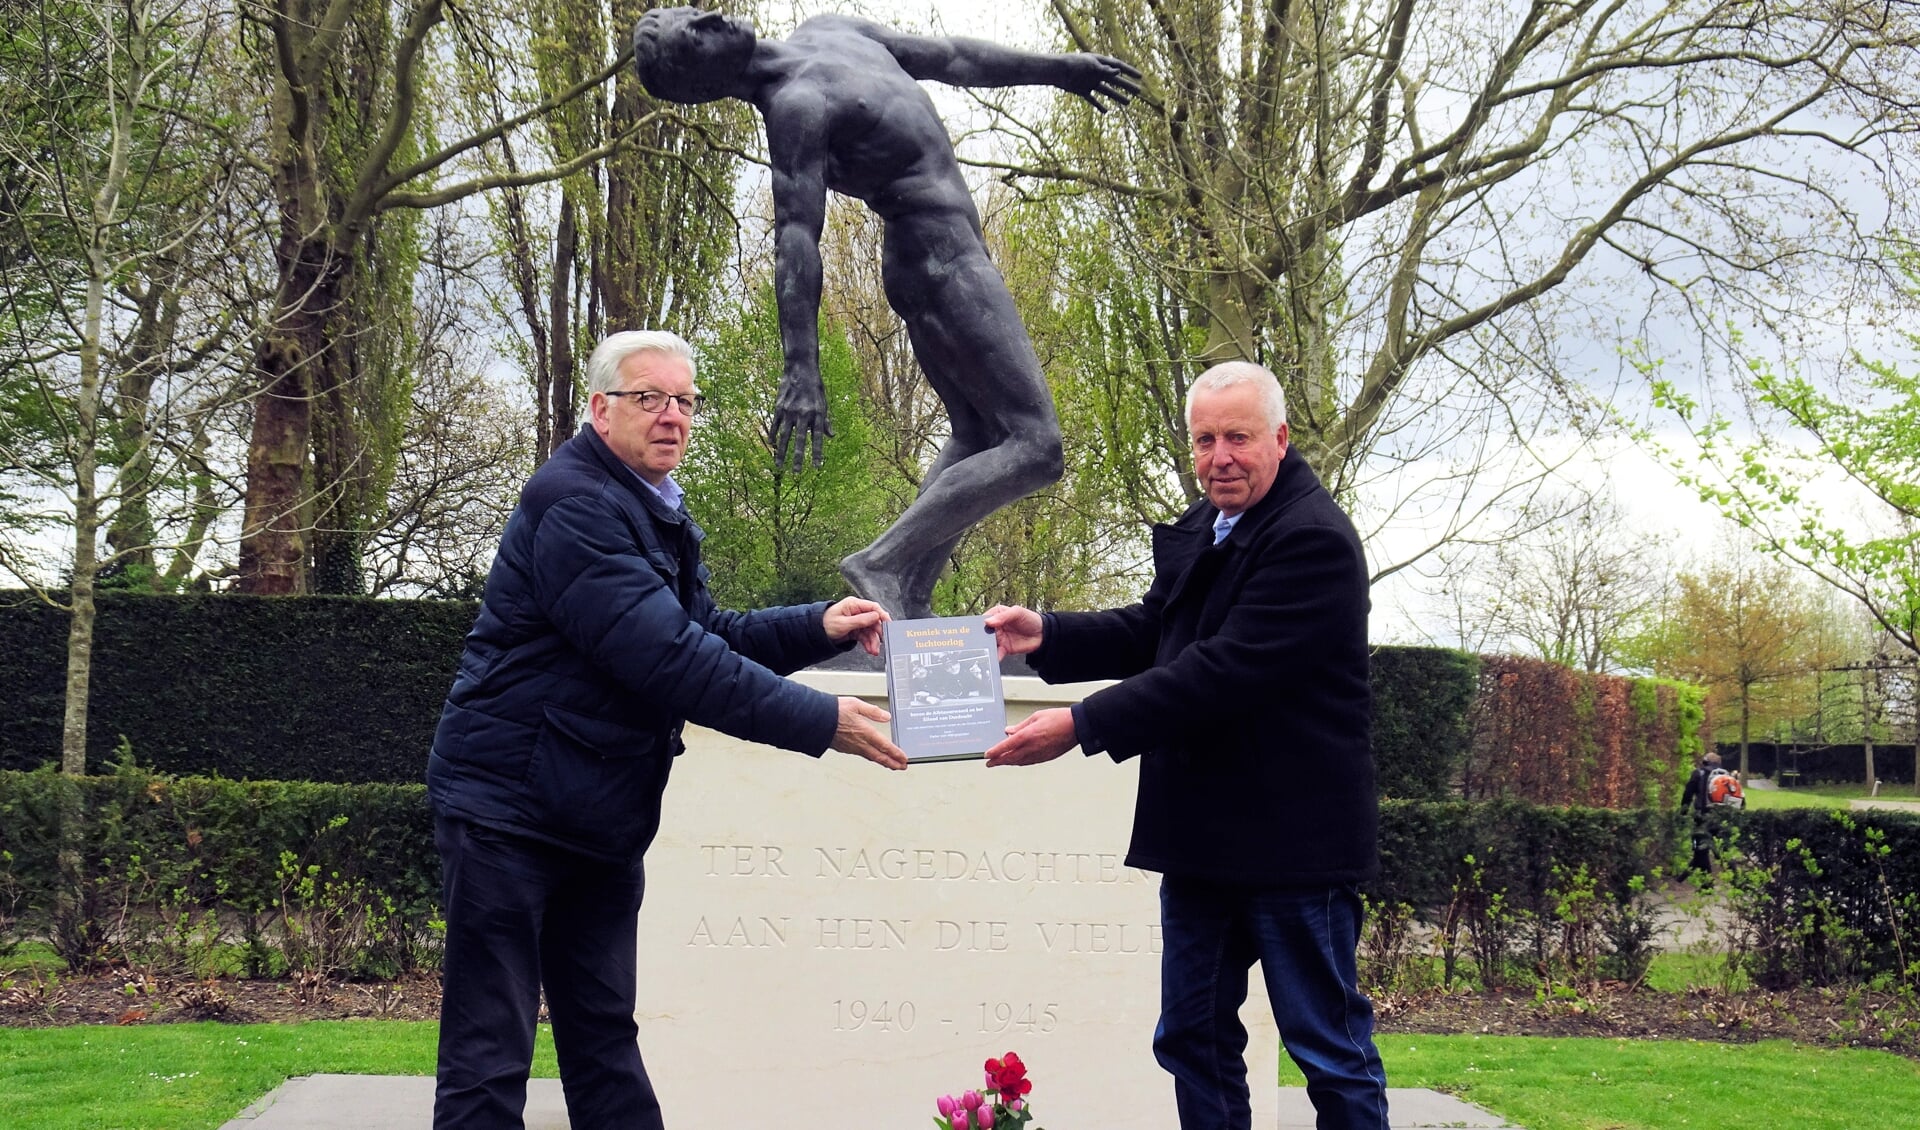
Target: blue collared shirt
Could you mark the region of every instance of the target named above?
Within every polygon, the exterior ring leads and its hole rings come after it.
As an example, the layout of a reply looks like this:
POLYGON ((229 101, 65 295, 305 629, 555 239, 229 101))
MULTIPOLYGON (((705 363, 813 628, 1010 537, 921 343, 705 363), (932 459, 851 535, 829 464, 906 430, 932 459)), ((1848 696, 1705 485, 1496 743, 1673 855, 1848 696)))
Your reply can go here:
POLYGON ((670 510, 679 510, 684 496, 684 491, 670 474, 663 479, 660 485, 656 486, 622 462, 621 465, 635 481, 645 487, 664 502, 670 510))

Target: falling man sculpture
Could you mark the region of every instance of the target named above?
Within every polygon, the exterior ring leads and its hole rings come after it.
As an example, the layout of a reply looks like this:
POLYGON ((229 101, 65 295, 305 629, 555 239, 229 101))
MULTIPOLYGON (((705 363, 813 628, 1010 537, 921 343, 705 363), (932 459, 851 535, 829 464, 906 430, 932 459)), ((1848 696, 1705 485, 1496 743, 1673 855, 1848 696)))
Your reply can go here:
POLYGON ((923 477, 918 496, 885 533, 841 562, 841 572, 856 592, 907 618, 928 616, 934 584, 955 544, 980 519, 1058 479, 1064 467, 1059 426, 1045 378, 1004 281, 989 259, 981 224, 943 123, 918 79, 975 87, 1050 85, 1078 95, 1100 110, 1127 103, 1139 89, 1137 70, 1120 60, 1092 53, 1038 54, 965 38, 916 36, 842 14, 813 16, 783 40, 762 39, 743 18, 686 7, 647 11, 634 28, 635 65, 642 83, 656 97, 686 104, 735 97, 754 104, 766 123, 775 211, 775 284, 785 365, 772 426, 776 460, 802 466, 810 442, 816 466, 831 428, 818 361, 817 319, 823 281, 819 245, 829 188, 864 202, 884 221, 882 272, 887 300, 906 325, 918 364, 947 410, 951 436, 923 477))

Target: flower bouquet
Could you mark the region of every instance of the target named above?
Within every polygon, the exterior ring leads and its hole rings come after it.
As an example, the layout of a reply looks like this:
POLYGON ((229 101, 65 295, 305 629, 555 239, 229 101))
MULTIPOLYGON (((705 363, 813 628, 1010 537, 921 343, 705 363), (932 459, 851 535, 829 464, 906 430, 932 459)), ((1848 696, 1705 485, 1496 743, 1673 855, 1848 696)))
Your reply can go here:
POLYGON ((1016 1053, 1009 1051, 1004 1057, 988 1059, 985 1063, 985 1083, 982 1091, 966 1091, 959 1098, 946 1094, 936 1100, 937 1115, 934 1122, 943 1130, 1017 1130, 1033 1119, 1032 1111, 1025 1097, 1033 1088, 1026 1076, 1026 1068, 1016 1053))

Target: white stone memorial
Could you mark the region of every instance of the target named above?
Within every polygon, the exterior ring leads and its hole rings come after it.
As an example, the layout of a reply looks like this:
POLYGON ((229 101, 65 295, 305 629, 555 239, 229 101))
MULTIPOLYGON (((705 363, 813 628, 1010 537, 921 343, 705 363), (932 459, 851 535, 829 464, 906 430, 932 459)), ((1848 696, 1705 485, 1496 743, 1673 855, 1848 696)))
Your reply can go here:
MULTIPOLYGON (((980 760, 917 765, 896 774, 832 751, 819 761, 689 727, 686 754, 675 764, 660 835, 647 856, 647 893, 640 917, 638 1014, 641 1047, 670 1125, 699 1128, 818 1124, 928 1127, 938 1095, 980 1088, 982 1061, 1015 1050, 1029 1066, 1036 1127, 1160 1130, 1176 1125, 1171 1082, 1150 1051, 1159 987, 1158 876, 1124 866, 1138 766, 1073 752, 1042 767, 986 769, 980 760)), ((1278 1040, 1256 968, 1246 1009, 1256 1126, 1276 1125, 1278 1040)), ((1099 684, 1049 687, 1035 678, 1007 678, 1008 721, 1075 700, 1099 684)), ((805 672, 799 678, 822 690, 885 702, 884 677, 876 672, 805 672)))

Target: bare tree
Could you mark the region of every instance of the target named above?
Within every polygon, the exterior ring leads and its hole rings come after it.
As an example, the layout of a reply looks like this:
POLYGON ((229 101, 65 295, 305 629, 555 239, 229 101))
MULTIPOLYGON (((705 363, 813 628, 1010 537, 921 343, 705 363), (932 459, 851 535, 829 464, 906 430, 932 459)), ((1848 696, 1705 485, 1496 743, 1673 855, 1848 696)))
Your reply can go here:
POLYGON ((364 425, 355 414, 366 362, 353 348, 367 336, 383 295, 370 270, 369 243, 389 213, 435 209, 480 193, 566 178, 618 151, 644 122, 626 123, 593 146, 536 169, 486 170, 438 183, 471 155, 594 94, 621 68, 624 55, 606 50, 599 64, 570 86, 510 108, 450 141, 440 142, 421 128, 428 112, 421 102, 423 74, 436 52, 433 34, 449 13, 472 19, 485 5, 451 6, 444 0, 366 3, 355 0, 237 0, 265 82, 265 149, 252 158, 271 180, 278 228, 274 252, 277 312, 271 332, 260 336, 252 363, 258 393, 249 448, 239 582, 245 591, 280 594, 307 590, 309 561, 339 553, 351 567, 383 484, 366 463, 380 448, 374 430, 393 436, 398 413, 364 425), (330 546, 309 546, 315 531, 332 540, 330 546))
POLYGON ((42 528, 56 525, 66 536, 64 593, 48 583, 22 530, 0 538, 0 565, 69 615, 62 770, 84 772, 97 584, 103 576, 171 548, 170 577, 189 575, 212 518, 208 449, 216 416, 240 396, 238 359, 254 331, 243 273, 233 270, 250 231, 228 206, 243 171, 224 158, 219 135, 202 127, 195 100, 226 58, 225 28, 193 0, 120 0, 99 6, 43 2, 20 9, 21 33, 9 43, 15 75, 50 91, 51 117, 0 120, 0 151, 14 180, 20 243, 0 276, 0 305, 18 336, 9 344, 5 369, 41 411, 45 444, 24 443, 24 429, 0 434, 0 462, 41 505, 42 528), (163 516, 155 500, 164 490, 184 496, 163 516))
POLYGON ((368 530, 366 546, 367 591, 374 596, 478 598, 501 533, 537 458, 531 415, 522 397, 489 374, 497 365, 483 344, 487 335, 475 316, 485 307, 478 297, 476 259, 493 254, 490 246, 470 246, 450 209, 435 214, 419 285, 414 288, 412 320, 417 348, 405 361, 412 376, 407 423, 379 519, 368 530))
POLYGON ((1872 255, 1872 228, 1882 207, 1908 221, 1920 64, 1913 3, 1858 0, 1512 0, 1481 8, 1419 0, 1289 0, 1267 5, 1225 5, 1209 0, 1051 0, 1072 41, 1134 61, 1148 76, 1140 105, 1100 120, 1071 106, 1046 125, 1025 129, 1017 159, 980 162, 1013 177, 1055 178, 1035 196, 1059 215, 1060 241, 1108 254, 1110 269, 1092 261, 1076 279, 1089 311, 1079 350, 1124 399, 1113 415, 1151 430, 1116 436, 1156 456, 1158 474, 1192 496, 1177 408, 1196 369, 1227 357, 1264 361, 1284 374, 1295 442, 1336 491, 1361 502, 1373 527, 1413 518, 1456 533, 1534 488, 1552 464, 1537 441, 1548 428, 1586 426, 1569 356, 1590 321, 1603 339, 1670 313, 1717 326, 1736 313, 1777 333, 1849 318, 1889 276, 1872 255))
POLYGON ((1469 582, 1479 618, 1489 635, 1480 645, 1492 645, 1596 673, 1623 667, 1622 645, 1638 632, 1669 570, 1658 537, 1636 531, 1610 493, 1570 493, 1547 499, 1558 519, 1526 536, 1499 543, 1482 554, 1469 582))

